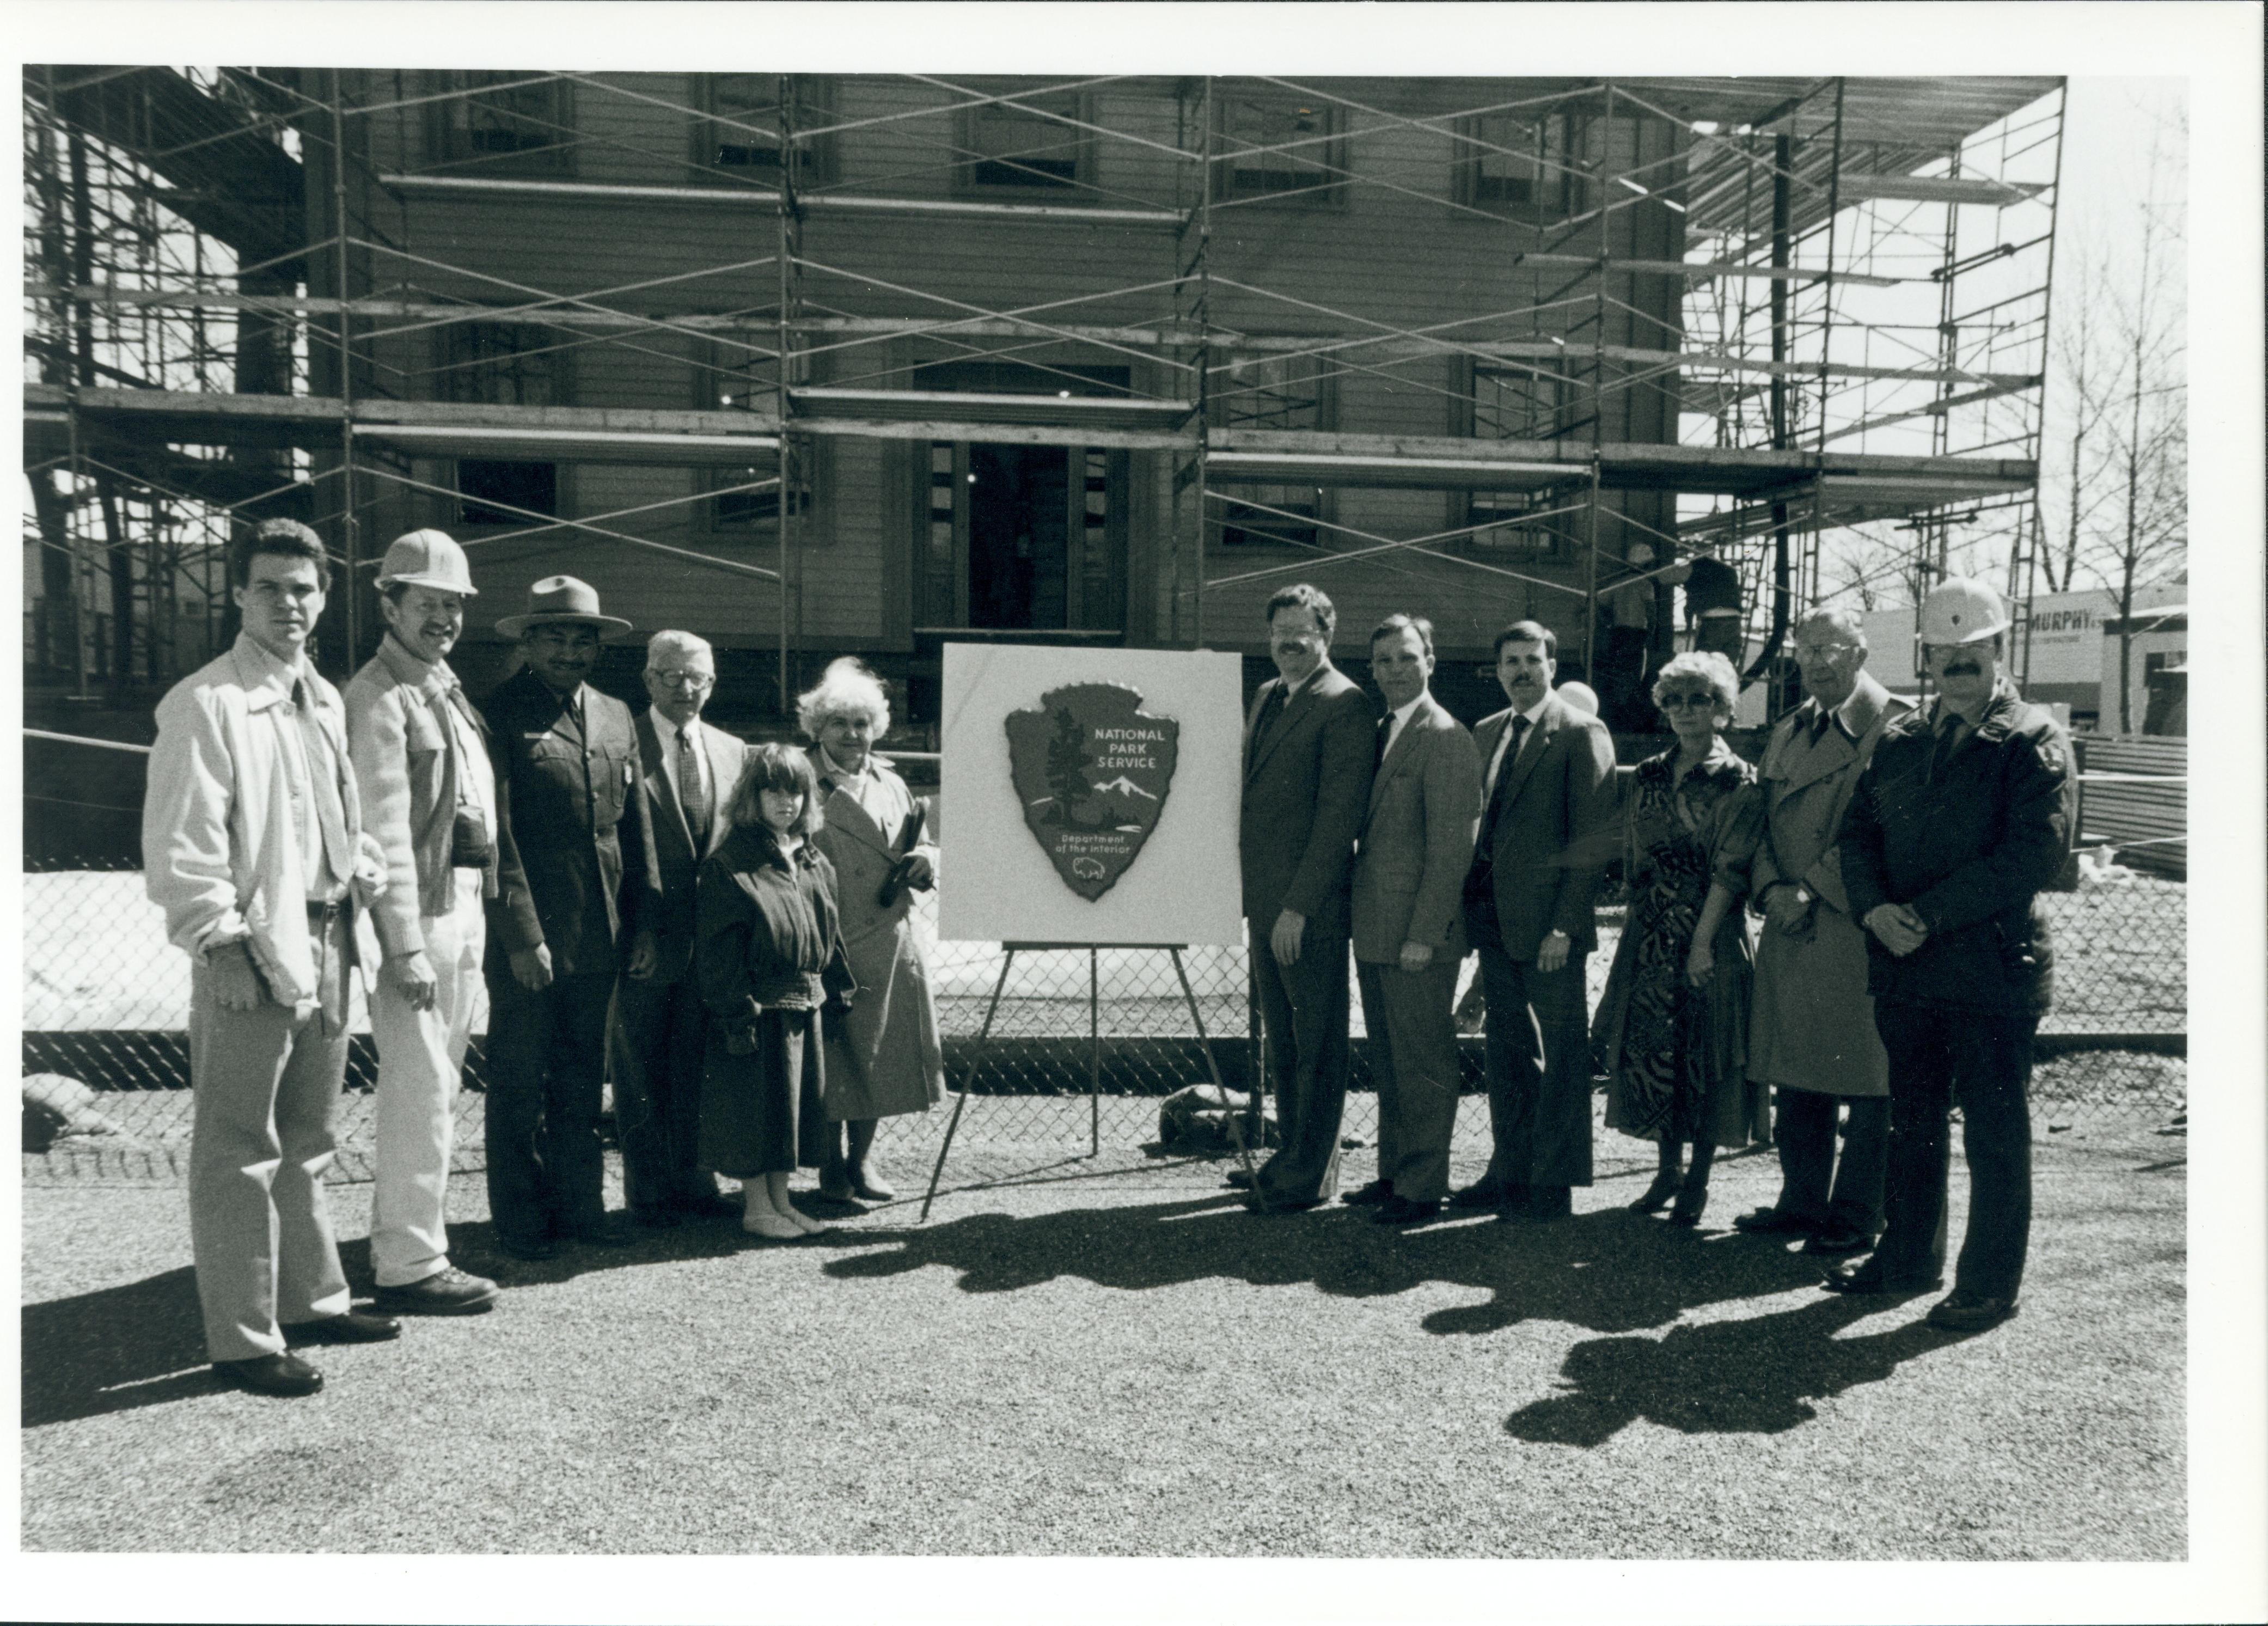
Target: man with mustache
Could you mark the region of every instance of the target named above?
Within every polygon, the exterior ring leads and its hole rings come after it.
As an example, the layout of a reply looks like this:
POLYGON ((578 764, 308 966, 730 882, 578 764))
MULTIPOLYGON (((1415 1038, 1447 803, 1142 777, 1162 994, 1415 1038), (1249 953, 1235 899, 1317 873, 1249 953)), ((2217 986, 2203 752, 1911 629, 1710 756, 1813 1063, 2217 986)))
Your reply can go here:
POLYGON ((498 630, 519 640, 525 668, 494 691, 485 709, 497 772, 499 894, 490 909, 486 972, 491 1003, 486 1124, 488 1188, 497 1247, 519 1259, 551 1258, 561 1238, 607 1247, 628 1246, 631 1237, 604 1213, 602 1152, 598 1139, 608 1005, 620 961, 618 938, 644 923, 634 916, 643 896, 643 811, 632 791, 639 747, 629 707, 586 684, 602 640, 630 630, 628 621, 601 614, 597 590, 572 576, 551 576, 533 584, 527 614, 498 621, 498 630))
POLYGON ((1891 1110, 1884 1236, 1866 1262, 1831 1269, 1824 1286, 1848 1293, 1923 1293, 1940 1286, 1946 1248, 1949 1106, 1961 1107, 1972 1197, 1953 1292, 1929 1312, 1930 1324, 1949 1331, 1982 1332, 2016 1313, 2030 1218, 2030 1131, 2027 1098, 2034 1034, 2052 997, 2052 953, 2037 894, 2055 882, 2069 854, 2071 756, 2065 733, 2044 710, 2022 702, 2001 669, 2007 617, 1998 595, 1980 582, 1949 577, 1927 596, 1918 617, 1926 669, 1939 696, 1933 706, 1893 722, 1860 777, 1841 833, 1842 873, 1852 915, 1871 935, 1868 989, 1888 1059, 1891 1110))
POLYGON ((148 896, 164 910, 168 938, 192 956, 188 1031, 194 1118, 188 1188, 193 1254, 209 1358, 219 1380, 261 1394, 294 1398, 320 1391, 324 1375, 287 1347, 313 1343, 366 1343, 397 1337, 398 1321, 352 1312, 326 1196, 325 1174, 335 1154, 335 1119, 349 1047, 347 977, 354 963, 352 911, 386 885, 377 846, 364 833, 340 695, 307 659, 306 646, 323 608, 331 568, 320 539, 300 522, 272 519, 230 547, 226 570, 243 627, 232 648, 171 689, 158 707, 142 831, 148 896))
POLYGON ((345 689, 350 747, 362 795, 364 822, 386 855, 389 887, 372 913, 384 958, 370 1007, 379 1057, 371 1254, 380 1308, 404 1313, 459 1314, 486 1311, 499 1296, 496 1283, 455 1268, 448 1259, 445 1215, 456 1095, 467 1052, 485 942, 484 901, 497 892, 494 834, 496 794, 485 730, 446 659, 461 633, 467 599, 475 595, 464 550, 445 532, 424 528, 399 537, 388 548, 377 579, 387 636, 345 689))

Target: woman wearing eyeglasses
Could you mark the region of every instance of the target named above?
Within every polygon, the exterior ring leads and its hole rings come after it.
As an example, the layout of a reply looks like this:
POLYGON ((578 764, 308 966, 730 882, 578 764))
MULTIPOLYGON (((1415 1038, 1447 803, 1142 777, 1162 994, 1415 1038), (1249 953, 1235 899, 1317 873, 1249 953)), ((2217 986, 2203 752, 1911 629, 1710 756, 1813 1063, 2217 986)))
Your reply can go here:
POLYGON ((1754 771, 1723 739, 1739 692, 1736 673, 1719 652, 1688 652, 1675 657, 1658 673, 1652 695, 1677 739, 1675 747, 1638 765, 1625 806, 1624 867, 1631 896, 1629 913, 1594 1028, 1597 1049, 1611 1078, 1607 1124, 1659 1144, 1659 1173, 1631 1210, 1652 1213, 1668 1206, 1673 1225, 1698 1225, 1715 1150, 1747 1145, 1767 1132, 1764 1091, 1747 1078, 1745 1062, 1752 960, 1741 908, 1762 825, 1754 771))

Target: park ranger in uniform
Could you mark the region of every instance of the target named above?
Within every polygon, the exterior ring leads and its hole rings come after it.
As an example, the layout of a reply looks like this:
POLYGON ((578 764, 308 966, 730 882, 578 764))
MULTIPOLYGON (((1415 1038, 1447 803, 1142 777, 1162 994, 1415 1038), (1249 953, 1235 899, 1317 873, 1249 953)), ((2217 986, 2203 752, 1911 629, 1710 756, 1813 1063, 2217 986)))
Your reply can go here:
POLYGON ((2052 997, 2052 950, 2037 894, 2056 882, 2069 852, 2071 764, 2067 738, 2047 712, 2021 700, 2002 669, 2008 618, 1997 594, 1978 581, 1948 578, 1927 596, 1919 615, 1923 655, 1936 703, 1890 725, 1858 784, 1841 835, 1842 872, 1852 914, 1871 935, 1869 989, 1888 1058, 1891 1105, 1885 1235, 1864 1262, 1834 1268, 1824 1285, 1843 1293, 1912 1293, 1938 1287, 1947 1244, 1949 1107, 1961 1107, 1972 1197, 1953 1292, 1930 1312, 1930 1324, 1951 1331, 1984 1331, 2016 1313, 2030 1218, 2030 1130, 2027 1099, 2035 1031, 2052 997))

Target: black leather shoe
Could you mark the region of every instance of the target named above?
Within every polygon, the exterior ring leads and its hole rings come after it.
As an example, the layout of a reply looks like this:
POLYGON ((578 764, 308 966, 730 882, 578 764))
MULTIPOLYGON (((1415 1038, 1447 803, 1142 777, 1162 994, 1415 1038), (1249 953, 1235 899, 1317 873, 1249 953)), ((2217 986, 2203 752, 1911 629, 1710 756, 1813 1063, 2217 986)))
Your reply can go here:
POLYGON ((379 1343, 398 1339, 401 1329, 400 1321, 389 1316, 350 1312, 307 1321, 280 1325, 288 1344, 294 1345, 379 1343))
POLYGON ((683 1223, 685 1216, 674 1209, 659 1205, 637 1207, 630 1210, 630 1218, 639 1225, 654 1229, 667 1229, 678 1227, 683 1223))
POLYGON ((420 1314, 468 1314, 487 1311, 501 1295, 496 1282, 448 1266, 439 1272, 407 1285, 378 1288, 373 1296, 377 1310, 420 1314))
POLYGON ((1746 1233, 1772 1233, 1815 1234, 1821 1228, 1817 1222, 1776 1207, 1765 1207, 1739 1215, 1733 1221, 1734 1229, 1746 1233))
POLYGON ((618 1219, 610 1216, 593 1225, 575 1230, 569 1233, 571 1240, 586 1246, 611 1249, 629 1247, 636 1244, 637 1239, 631 1231, 618 1219))
POLYGON ((237 1360, 212 1362, 214 1375, 224 1382, 252 1393, 277 1397, 302 1397, 318 1393, 324 1385, 323 1374, 313 1365, 291 1354, 283 1353, 237 1360))
POLYGON ((729 1196, 713 1191, 705 1196, 696 1195, 678 1199, 669 1204, 670 1209, 681 1215, 691 1218, 730 1218, 737 1220, 744 1213, 744 1203, 737 1195, 729 1196))
POLYGON ((1253 1173, 1240 1166, 1229 1171, 1223 1181, 1224 1187, 1233 1189, 1252 1189, 1255 1177, 1253 1173))
POLYGON ((1929 1326, 1951 1332, 1971 1333, 1988 1330, 2018 1313, 2018 1302, 2014 1298, 1986 1296, 1959 1288, 1931 1310, 1926 1319, 1929 1326))
POLYGON ((1340 1202, 1349 1205, 1360 1206, 1373 1206, 1385 1203, 1395 1196, 1392 1181, 1383 1179, 1377 1179, 1354 1191, 1341 1195, 1340 1202))
POLYGON ((1447 1200, 1447 1207, 1465 1210, 1501 1208, 1507 1200, 1508 1194, 1506 1188, 1484 1181, 1452 1192, 1447 1200))
POLYGON ((516 1238, 499 1235, 493 1240, 497 1250, 512 1258, 533 1262, 549 1261, 556 1258, 560 1251, 558 1243, 546 1236, 516 1238))
POLYGON ((1307 1211, 1322 1205, 1323 1198, 1288 1200, 1265 1198, 1256 1195, 1246 1198, 1243 1203, 1247 1211, 1256 1215, 1281 1215, 1307 1211))
POLYGON ((1418 1201, 1398 1196, 1391 1196, 1378 1204, 1370 1218, 1373 1224, 1392 1226, 1403 1226, 1425 1223, 1438 1218, 1441 1207, 1440 1202, 1433 1200, 1418 1201))
POLYGON ((1527 1188, 1526 1211, 1530 1218, 1545 1221, 1572 1218, 1572 1188, 1559 1185, 1533 1185, 1527 1188))
POLYGON ((1682 1174, 1675 1172, 1659 1172, 1645 1192, 1639 1197, 1626 1204, 1629 1211, 1640 1214, 1657 1212, 1668 1206, 1678 1192, 1683 1180, 1682 1174))
POLYGON ((1824 1291, 1852 1294, 1876 1294, 1906 1296, 1935 1291, 1943 1285, 1942 1278, 1894 1277, 1880 1267, 1877 1259, 1871 1257, 1858 1264, 1844 1264, 1829 1267, 1822 1284, 1824 1291))
POLYGON ((1834 1257, 1866 1252, 1874 1245, 1876 1238, 1868 1232, 1837 1227, 1830 1227, 1814 1232, 1800 1251, 1808 1255, 1834 1257))

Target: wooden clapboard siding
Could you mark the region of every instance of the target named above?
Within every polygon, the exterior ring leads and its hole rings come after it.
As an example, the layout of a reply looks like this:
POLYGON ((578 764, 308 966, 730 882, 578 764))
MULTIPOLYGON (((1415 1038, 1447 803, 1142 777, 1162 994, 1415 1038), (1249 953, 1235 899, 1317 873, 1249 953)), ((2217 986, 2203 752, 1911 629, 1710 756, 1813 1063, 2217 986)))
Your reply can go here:
MULTIPOLYGON (((2185 781, 2147 784, 2103 784, 2088 777, 2082 780, 2081 842, 2088 845, 2111 844, 2119 848, 2119 860, 2133 867, 2185 878, 2187 842, 2166 839, 2187 835, 2185 781)), ((2080 735, 2074 737, 2083 776, 2121 774, 2179 776, 2186 774, 2186 739, 2132 736, 2080 735)))

